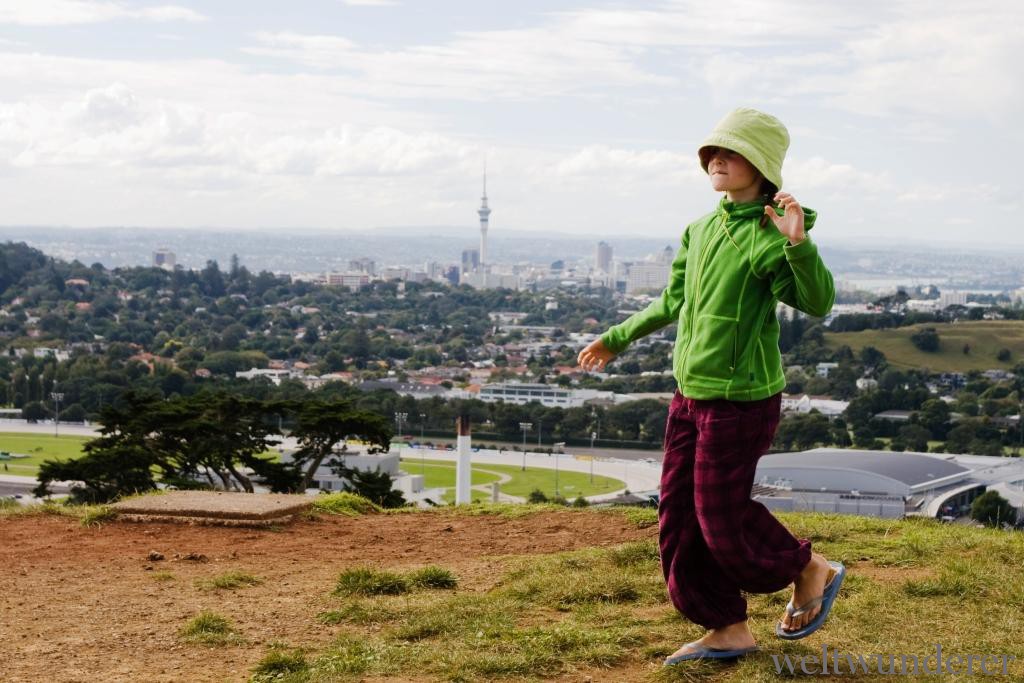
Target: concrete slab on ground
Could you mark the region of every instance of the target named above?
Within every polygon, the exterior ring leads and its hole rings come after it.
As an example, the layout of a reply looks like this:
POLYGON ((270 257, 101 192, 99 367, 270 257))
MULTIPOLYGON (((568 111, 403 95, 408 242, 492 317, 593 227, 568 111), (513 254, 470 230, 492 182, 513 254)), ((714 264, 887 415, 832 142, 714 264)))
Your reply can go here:
POLYGON ((214 491, 172 491, 166 493, 144 496, 118 502, 110 506, 117 513, 119 518, 131 521, 177 521, 193 523, 239 526, 267 526, 290 522, 296 514, 304 512, 312 503, 310 496, 282 494, 254 494, 214 491))

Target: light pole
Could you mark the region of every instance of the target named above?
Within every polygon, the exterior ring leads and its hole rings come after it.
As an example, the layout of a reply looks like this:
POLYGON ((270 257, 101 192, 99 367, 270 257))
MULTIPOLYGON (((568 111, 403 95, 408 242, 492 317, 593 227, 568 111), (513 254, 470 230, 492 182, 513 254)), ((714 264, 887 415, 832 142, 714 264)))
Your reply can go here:
POLYGON ((590 483, 593 484, 593 470, 595 454, 593 452, 594 441, 596 437, 596 432, 591 432, 591 444, 590 465, 590 483))
POLYGON ((59 436, 59 431, 58 433, 59 425, 60 401, 64 399, 64 394, 61 392, 51 392, 51 397, 55 403, 55 417, 54 421, 55 431, 55 437, 59 436))
POLYGON ((559 465, 558 454, 554 454, 555 462, 555 491, 554 491, 556 498, 559 494, 559 465))
POLYGON ((600 418, 595 407, 595 409, 592 409, 592 416, 596 424, 596 434, 595 438, 599 438, 600 432, 600 418))
POLYGON ((420 413, 421 423, 421 439, 419 447, 421 451, 421 472, 424 476, 425 481, 425 451, 423 443, 424 441, 424 433, 425 413, 420 413))
POLYGON ((523 433, 523 446, 522 467, 522 471, 525 471, 526 467, 526 437, 527 433, 533 426, 531 422, 520 422, 519 425, 523 433))
POLYGON ((394 420, 398 425, 398 440, 401 441, 401 423, 409 419, 409 413, 399 413, 395 410, 394 416, 394 420))
POLYGON ((1018 428, 1018 454, 1020 454, 1024 445, 1024 402, 1019 402, 1018 421, 1017 426, 1018 428))

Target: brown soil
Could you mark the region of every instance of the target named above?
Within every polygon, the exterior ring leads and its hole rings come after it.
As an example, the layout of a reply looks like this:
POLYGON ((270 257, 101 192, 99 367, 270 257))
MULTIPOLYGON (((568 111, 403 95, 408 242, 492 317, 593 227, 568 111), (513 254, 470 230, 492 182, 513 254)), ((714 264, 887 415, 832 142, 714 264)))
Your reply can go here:
MULTIPOLYGON (((108 522, 97 528, 83 528, 76 520, 53 516, 22 516, 0 521, 0 641, 4 654, 0 677, 4 681, 245 681, 274 640, 309 648, 314 654, 329 643, 335 630, 316 621, 317 614, 333 607, 329 596, 341 569, 362 564, 401 570, 435 563, 455 571, 464 590, 491 589, 505 567, 502 556, 550 553, 594 546, 606 546, 654 536, 657 529, 637 529, 618 515, 579 511, 554 511, 516 518, 430 513, 349 518, 329 516, 300 521, 276 531, 160 523, 108 522), (204 608, 230 618, 246 638, 245 644, 211 648, 182 642, 176 632, 204 608), (264 578, 263 584, 234 591, 199 590, 195 583, 234 569, 264 578), (150 561, 151 551, 162 554, 165 560, 150 561)), ((648 679, 649 671, 618 669, 611 671, 580 672, 557 680, 627 681, 648 679)))

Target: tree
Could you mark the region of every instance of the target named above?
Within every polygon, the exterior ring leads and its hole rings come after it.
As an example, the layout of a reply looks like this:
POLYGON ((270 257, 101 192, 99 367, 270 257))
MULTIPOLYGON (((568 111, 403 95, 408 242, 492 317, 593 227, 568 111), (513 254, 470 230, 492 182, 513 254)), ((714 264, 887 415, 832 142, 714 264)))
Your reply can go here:
POLYGON ((201 287, 205 295, 212 297, 219 297, 224 295, 226 291, 226 287, 223 277, 216 260, 208 260, 205 267, 201 272, 200 277, 201 287))
POLYGON ((211 473, 217 476, 225 489, 240 487, 251 494, 254 490, 253 484, 240 466, 253 464, 270 446, 269 438, 278 432, 266 418, 273 405, 261 401, 224 394, 201 394, 193 397, 173 399, 165 402, 160 408, 162 423, 156 426, 158 438, 170 448, 177 447, 174 456, 176 462, 175 475, 205 473, 212 485, 211 473))
POLYGON ((40 484, 33 491, 36 496, 42 497, 50 494, 49 485, 54 481, 75 481, 70 490, 72 502, 94 504, 108 502, 124 495, 142 493, 156 488, 152 470, 153 456, 141 444, 124 442, 104 449, 91 449, 86 445, 86 454, 78 458, 65 461, 44 461, 40 466, 37 477, 40 484))
POLYGON ((777 447, 783 450, 807 450, 821 444, 828 444, 833 441, 828 418, 816 411, 805 415, 796 414, 787 416, 780 424, 776 434, 775 441, 777 447))
POLYGON ((49 416, 49 411, 43 403, 39 401, 33 401, 24 405, 22 409, 22 415, 25 420, 31 422, 36 422, 45 419, 49 416))
POLYGON ((299 448, 293 455, 293 461, 302 473, 300 491, 309 488, 320 465, 331 455, 338 444, 350 437, 370 442, 371 447, 386 451, 389 447, 392 434, 389 422, 379 415, 355 409, 346 401, 325 401, 313 400, 291 405, 297 424, 290 436, 298 440, 299 448))
POLYGON ((114 404, 105 406, 100 415, 101 435, 85 444, 83 458, 65 462, 45 461, 40 470, 38 493, 42 496, 52 481, 64 479, 84 482, 75 498, 82 501, 101 502, 155 488, 158 474, 160 482, 186 488, 200 488, 203 477, 210 487, 253 491, 253 485, 243 468, 251 467, 258 472, 274 469, 260 455, 269 448, 269 439, 276 431, 268 415, 278 408, 276 404, 222 394, 208 394, 164 400, 159 394, 127 391, 114 404))
POLYGON ((869 345, 863 347, 859 353, 860 362, 864 365, 865 369, 875 369, 882 365, 885 361, 885 355, 875 347, 869 345))
POLYGON ((944 439, 947 430, 950 414, 949 405, 944 401, 937 399, 928 399, 922 405, 920 411, 916 413, 917 422, 931 433, 935 438, 944 439))
POLYGON ((393 489, 393 478, 387 473, 379 469, 372 471, 364 471, 347 467, 344 463, 344 458, 330 461, 332 470, 340 477, 344 478, 343 490, 353 492, 370 500, 384 508, 399 508, 406 504, 403 493, 393 489))
POLYGON ((1016 522, 1017 516, 1016 509, 996 491, 987 491, 973 501, 970 514, 972 518, 988 526, 998 527, 1005 523, 1012 524, 1016 522))
POLYGON ((997 360, 1004 362, 1009 362, 1011 359, 1011 351, 1007 348, 1003 348, 998 351, 997 356, 997 360))
POLYGON ((527 502, 534 504, 547 503, 549 500, 547 496, 538 488, 531 491, 527 498, 527 502))
POLYGON ((54 481, 72 481, 71 496, 73 501, 83 503, 104 503, 122 496, 156 489, 153 469, 157 466, 159 454, 147 440, 149 423, 143 425, 151 407, 156 406, 159 400, 155 394, 129 391, 123 394, 115 404, 104 406, 100 421, 100 437, 87 441, 83 448, 84 455, 76 459, 64 461, 45 460, 40 466, 38 476, 39 485, 34 490, 35 495, 42 497, 50 494, 49 485, 54 481))
POLYGON ((974 422, 960 421, 956 426, 949 430, 946 442, 946 451, 952 453, 969 453, 971 444, 975 438, 976 428, 974 422))
POLYGON ((928 443, 932 436, 928 429, 918 424, 909 424, 901 427, 896 438, 893 442, 894 443, 898 440, 908 450, 919 452, 928 452, 928 443))
POLYGON ((911 335, 911 341, 919 350, 931 353, 938 351, 940 342, 938 333, 935 328, 927 327, 918 330, 911 335))

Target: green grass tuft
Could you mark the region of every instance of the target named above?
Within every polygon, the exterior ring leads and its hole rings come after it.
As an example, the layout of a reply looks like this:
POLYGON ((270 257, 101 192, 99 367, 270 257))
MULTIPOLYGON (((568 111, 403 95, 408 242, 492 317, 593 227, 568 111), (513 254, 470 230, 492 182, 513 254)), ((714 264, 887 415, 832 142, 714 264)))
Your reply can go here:
POLYGON ((435 566, 428 566, 405 575, 411 587, 419 588, 442 589, 455 589, 458 583, 458 579, 453 573, 446 569, 435 566))
POLYGON ((660 552, 657 542, 652 540, 628 543, 609 550, 608 555, 611 562, 616 566, 622 568, 633 567, 653 562, 657 563, 660 559, 660 552))
POLYGON ((117 513, 110 507, 103 505, 91 505, 89 506, 81 506, 80 511, 80 522, 82 526, 89 527, 99 527, 104 523, 113 520, 117 517, 117 513))
POLYGON ((178 633, 187 642, 209 645, 223 645, 239 643, 243 640, 230 621, 224 617, 209 611, 204 611, 188 622, 178 633))
POLYGON ((313 499, 312 510, 318 512, 352 517, 382 512, 382 508, 368 499, 351 492, 340 492, 320 495, 313 499))
POLYGON ((609 508, 603 508, 602 511, 614 514, 620 514, 636 527, 642 529, 658 525, 658 513, 656 508, 647 507, 625 506, 614 506, 609 508))
POLYGON ((339 577, 334 593, 338 595, 396 595, 408 592, 410 588, 408 580, 404 577, 392 572, 376 570, 368 567, 361 567, 345 570, 339 577))
POLYGON ((265 683, 282 681, 295 682, 308 680, 309 665, 302 649, 285 649, 274 646, 257 664, 253 669, 254 674, 250 679, 252 683, 265 683))

